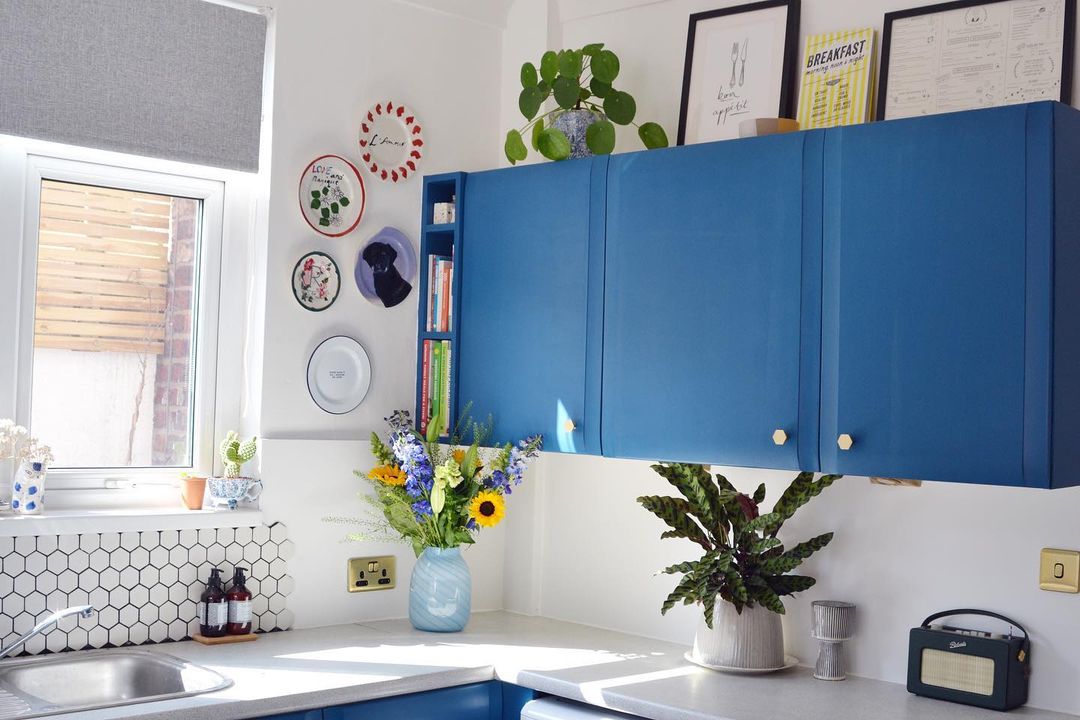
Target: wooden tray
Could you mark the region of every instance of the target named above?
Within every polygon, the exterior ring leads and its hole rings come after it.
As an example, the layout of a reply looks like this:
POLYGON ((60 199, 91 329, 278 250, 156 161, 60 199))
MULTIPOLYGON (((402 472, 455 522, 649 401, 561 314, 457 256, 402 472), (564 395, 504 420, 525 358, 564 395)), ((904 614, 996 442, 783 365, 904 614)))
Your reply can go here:
POLYGON ((199 634, 195 634, 192 639, 200 643, 207 645, 214 645, 247 642, 257 640, 258 636, 252 633, 241 635, 227 635, 219 637, 206 637, 199 634))

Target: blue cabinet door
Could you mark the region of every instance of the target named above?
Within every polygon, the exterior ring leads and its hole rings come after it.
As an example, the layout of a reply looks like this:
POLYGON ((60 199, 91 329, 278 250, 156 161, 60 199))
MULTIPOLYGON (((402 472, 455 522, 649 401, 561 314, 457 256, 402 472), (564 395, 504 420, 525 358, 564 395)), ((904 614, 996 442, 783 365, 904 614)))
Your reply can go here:
POLYGON ((322 711, 322 720, 505 720, 495 713, 501 706, 501 683, 485 682, 449 688, 367 701, 350 705, 327 708, 322 711))
POLYGON ((258 720, 322 720, 323 716, 323 710, 312 710, 310 711, 275 715, 257 719, 258 720))
POLYGON ((605 455, 784 469, 816 470, 822 132, 700 145, 614 156, 609 173, 603 387, 603 450, 605 455))
POLYGON ((472 402, 471 415, 480 421, 491 415, 494 422, 493 441, 500 443, 542 432, 547 450, 599 454, 599 386, 603 275, 603 187, 607 158, 536 165, 468 174, 465 182, 464 217, 460 267, 461 287, 458 383, 458 407, 472 402))
MULTIPOLYGON (((1028 167, 1027 108, 1016 107, 844 128, 826 137, 820 459, 823 470, 848 474, 1009 485, 1024 485, 1025 351, 1028 167)), ((1049 267, 1049 254, 1037 261, 1049 267)))

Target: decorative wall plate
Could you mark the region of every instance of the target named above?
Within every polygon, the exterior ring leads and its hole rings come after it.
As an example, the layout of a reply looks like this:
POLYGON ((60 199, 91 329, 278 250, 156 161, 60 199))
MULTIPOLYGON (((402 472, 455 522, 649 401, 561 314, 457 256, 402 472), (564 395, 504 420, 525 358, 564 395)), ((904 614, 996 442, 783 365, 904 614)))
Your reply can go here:
POLYGON ((404 105, 389 101, 377 104, 367 112, 360 125, 359 140, 360 152, 365 166, 372 175, 384 181, 396 182, 407 179, 411 173, 415 172, 425 150, 421 126, 414 113, 404 105))
POLYGON ((340 275, 337 265, 329 255, 321 252, 311 252, 301 258, 293 269, 292 286, 294 295, 301 306, 310 311, 321 311, 327 309, 336 301, 340 288, 340 275))
POLYGON ((355 340, 346 336, 335 336, 323 341, 315 350, 309 360, 307 371, 307 385, 313 401, 324 411, 331 414, 347 414, 361 404, 370 388, 371 376, 370 360, 364 348, 355 340))
POLYGON ((356 167, 340 156, 328 154, 315 159, 305 169, 300 180, 298 193, 301 210, 308 224, 319 233, 332 237, 340 237, 352 231, 360 222, 366 203, 366 194, 363 181, 356 167))
POLYGON ((362 248, 358 256, 354 270, 354 279, 362 295, 371 302, 380 303, 387 307, 392 307, 400 303, 408 296, 417 272, 418 263, 416 253, 410 240, 402 231, 393 227, 385 227, 373 236, 362 248))

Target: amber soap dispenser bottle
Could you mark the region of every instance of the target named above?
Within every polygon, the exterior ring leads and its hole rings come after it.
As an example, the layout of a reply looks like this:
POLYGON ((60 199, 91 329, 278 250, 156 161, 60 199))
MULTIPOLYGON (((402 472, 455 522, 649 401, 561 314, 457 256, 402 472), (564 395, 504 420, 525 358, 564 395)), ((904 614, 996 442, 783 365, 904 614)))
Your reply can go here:
POLYGON ((243 635, 251 633, 252 625, 252 595, 245 585, 245 568, 235 567, 232 585, 227 594, 228 608, 228 618, 227 633, 231 635, 243 635))
POLYGON ((213 568, 205 590, 200 597, 199 612, 200 634, 204 637, 212 638, 226 636, 228 619, 228 604, 227 599, 220 576, 221 569, 213 568))

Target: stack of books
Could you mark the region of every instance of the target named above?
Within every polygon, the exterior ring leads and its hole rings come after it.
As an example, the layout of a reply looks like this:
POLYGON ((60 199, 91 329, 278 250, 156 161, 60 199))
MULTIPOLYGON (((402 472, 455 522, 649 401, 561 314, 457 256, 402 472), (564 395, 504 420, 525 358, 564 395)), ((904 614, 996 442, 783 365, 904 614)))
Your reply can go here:
POLYGON ((429 259, 428 275, 427 332, 451 332, 453 301, 452 295, 453 279, 453 261, 450 257, 431 255, 429 259))
POLYGON ((421 399, 421 433, 426 435, 431 422, 436 422, 440 425, 439 436, 448 436, 450 429, 451 365, 451 343, 447 340, 425 340, 423 344, 423 353, 421 399))

